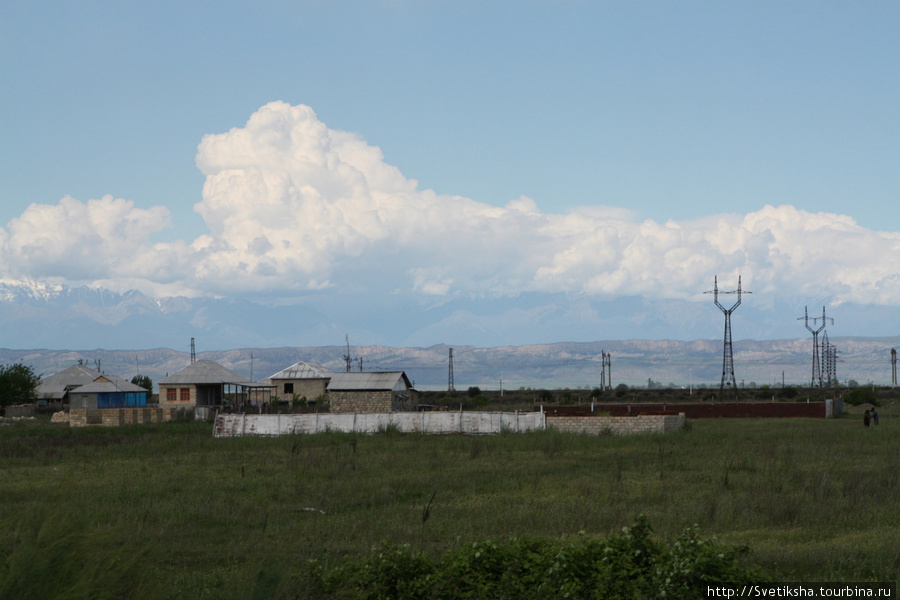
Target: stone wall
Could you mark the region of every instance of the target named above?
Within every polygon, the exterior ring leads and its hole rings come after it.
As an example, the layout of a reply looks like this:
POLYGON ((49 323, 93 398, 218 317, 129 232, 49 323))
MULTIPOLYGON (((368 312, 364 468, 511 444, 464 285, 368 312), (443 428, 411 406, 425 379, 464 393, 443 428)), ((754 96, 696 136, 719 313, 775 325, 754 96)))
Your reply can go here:
POLYGON ((80 427, 90 425, 115 426, 136 424, 165 422, 187 417, 183 409, 154 407, 156 408, 89 409, 73 409, 69 411, 68 424, 73 427, 80 427))
POLYGON ((328 393, 329 410, 333 413, 389 413, 395 410, 393 403, 394 393, 390 391, 333 391, 328 393))
POLYGON ((546 424, 548 428, 553 428, 563 432, 572 433, 584 433, 594 435, 609 433, 618 434, 651 433, 651 432, 662 433, 678 430, 684 427, 685 421, 684 412, 677 415, 640 415, 628 417, 596 416, 553 416, 548 414, 546 418, 546 424))

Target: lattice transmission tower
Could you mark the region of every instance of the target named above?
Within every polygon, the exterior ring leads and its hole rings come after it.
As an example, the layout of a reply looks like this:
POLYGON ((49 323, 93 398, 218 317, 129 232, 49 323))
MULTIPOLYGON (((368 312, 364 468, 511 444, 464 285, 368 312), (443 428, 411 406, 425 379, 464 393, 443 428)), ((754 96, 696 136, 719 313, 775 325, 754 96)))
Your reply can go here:
POLYGON ((717 307, 724 313, 725 321, 723 351, 723 360, 722 375, 720 387, 720 400, 722 399, 726 386, 731 386, 736 400, 740 400, 739 392, 734 373, 731 316, 741 303, 741 299, 742 293, 749 294, 753 292, 742 291, 741 284, 741 277, 739 276, 737 290, 722 292, 718 291, 717 279, 717 275, 714 280, 714 289, 705 293, 714 295, 714 301, 717 307), (719 294, 737 294, 737 301, 728 309, 720 303, 718 299, 719 294))
POLYGON ((836 371, 836 365, 838 361, 837 356, 838 352, 836 347, 828 341, 827 331, 823 332, 822 353, 822 365, 824 386, 828 388, 836 387, 838 383, 836 371))
POLYGON ((807 306, 805 312, 804 317, 799 317, 798 320, 803 320, 806 328, 813 336, 812 366, 811 383, 810 388, 823 387, 822 367, 820 359, 820 349, 818 341, 818 336, 825 328, 828 320, 834 323, 833 319, 827 319, 825 315, 825 308, 824 305, 821 319, 817 317, 809 319, 807 306), (808 324, 811 319, 815 325, 817 320, 821 320, 822 324, 815 330, 808 324))
POLYGON ((611 354, 601 351, 601 382, 600 387, 601 391, 612 389, 611 370, 611 354))

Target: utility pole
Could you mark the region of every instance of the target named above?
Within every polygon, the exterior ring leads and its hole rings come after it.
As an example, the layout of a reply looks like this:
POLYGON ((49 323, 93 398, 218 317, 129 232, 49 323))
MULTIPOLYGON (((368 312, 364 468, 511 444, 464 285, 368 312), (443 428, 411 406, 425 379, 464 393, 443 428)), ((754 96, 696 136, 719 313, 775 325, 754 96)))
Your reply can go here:
POLYGON ((741 283, 741 277, 739 276, 737 290, 725 292, 720 292, 717 286, 717 275, 714 280, 714 290, 705 292, 714 294, 714 303, 723 313, 725 317, 725 327, 724 332, 722 377, 720 387, 720 400, 722 399, 726 385, 731 386, 735 396, 736 400, 740 400, 739 395, 739 391, 734 373, 731 316, 734 311, 740 306, 742 293, 753 293, 751 292, 742 292, 741 283), (728 309, 719 302, 718 297, 720 293, 725 294, 737 294, 737 301, 728 309))
POLYGON ((349 338, 349 334, 345 334, 345 338, 347 350, 346 354, 343 357, 345 361, 346 365, 346 371, 347 373, 351 372, 352 360, 350 351, 349 338))
POLYGON ((453 348, 449 348, 449 355, 448 378, 448 392, 455 392, 454 381, 454 376, 453 353, 453 348))
POLYGON ((892 375, 892 388, 897 386, 897 350, 892 348, 891 353, 892 375))

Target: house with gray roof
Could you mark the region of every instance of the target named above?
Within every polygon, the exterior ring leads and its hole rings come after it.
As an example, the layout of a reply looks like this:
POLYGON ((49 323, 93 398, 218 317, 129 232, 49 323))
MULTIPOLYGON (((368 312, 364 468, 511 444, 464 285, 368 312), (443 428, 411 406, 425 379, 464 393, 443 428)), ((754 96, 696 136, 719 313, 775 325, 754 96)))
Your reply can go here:
POLYGON ((304 361, 300 361, 270 376, 260 383, 270 383, 273 387, 273 394, 283 400, 291 401, 295 398, 305 398, 309 401, 313 401, 325 395, 327 386, 335 373, 329 369, 317 363, 304 361))
POLYGON ((216 362, 207 360, 198 360, 181 370, 159 381, 159 405, 164 408, 191 408, 199 406, 217 406, 227 404, 238 405, 246 401, 249 390, 258 386, 248 379, 233 372, 216 362))
POLYGON ((417 402, 417 394, 406 374, 401 371, 387 372, 333 373, 326 389, 330 412, 337 413, 378 413, 416 410, 417 402))
POLYGON ((102 375, 99 371, 80 365, 74 365, 66 369, 43 379, 36 389, 37 399, 53 402, 69 402, 69 394, 71 390, 93 382, 102 375))
POLYGON ((69 399, 70 409, 141 408, 147 407, 148 390, 115 375, 101 375, 93 381, 73 389, 69 393, 69 399))

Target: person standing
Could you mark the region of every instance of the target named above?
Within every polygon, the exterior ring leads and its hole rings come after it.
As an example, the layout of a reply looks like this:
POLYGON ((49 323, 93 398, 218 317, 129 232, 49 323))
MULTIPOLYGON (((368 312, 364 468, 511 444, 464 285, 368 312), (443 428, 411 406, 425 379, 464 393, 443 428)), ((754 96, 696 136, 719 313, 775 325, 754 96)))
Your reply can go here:
POLYGON ((871 414, 869 409, 866 409, 864 415, 863 421, 864 423, 864 427, 868 428, 870 423, 871 414))
POLYGON ((877 408, 873 407, 872 409, 871 418, 873 424, 877 426, 879 423, 879 417, 878 415, 877 408))

